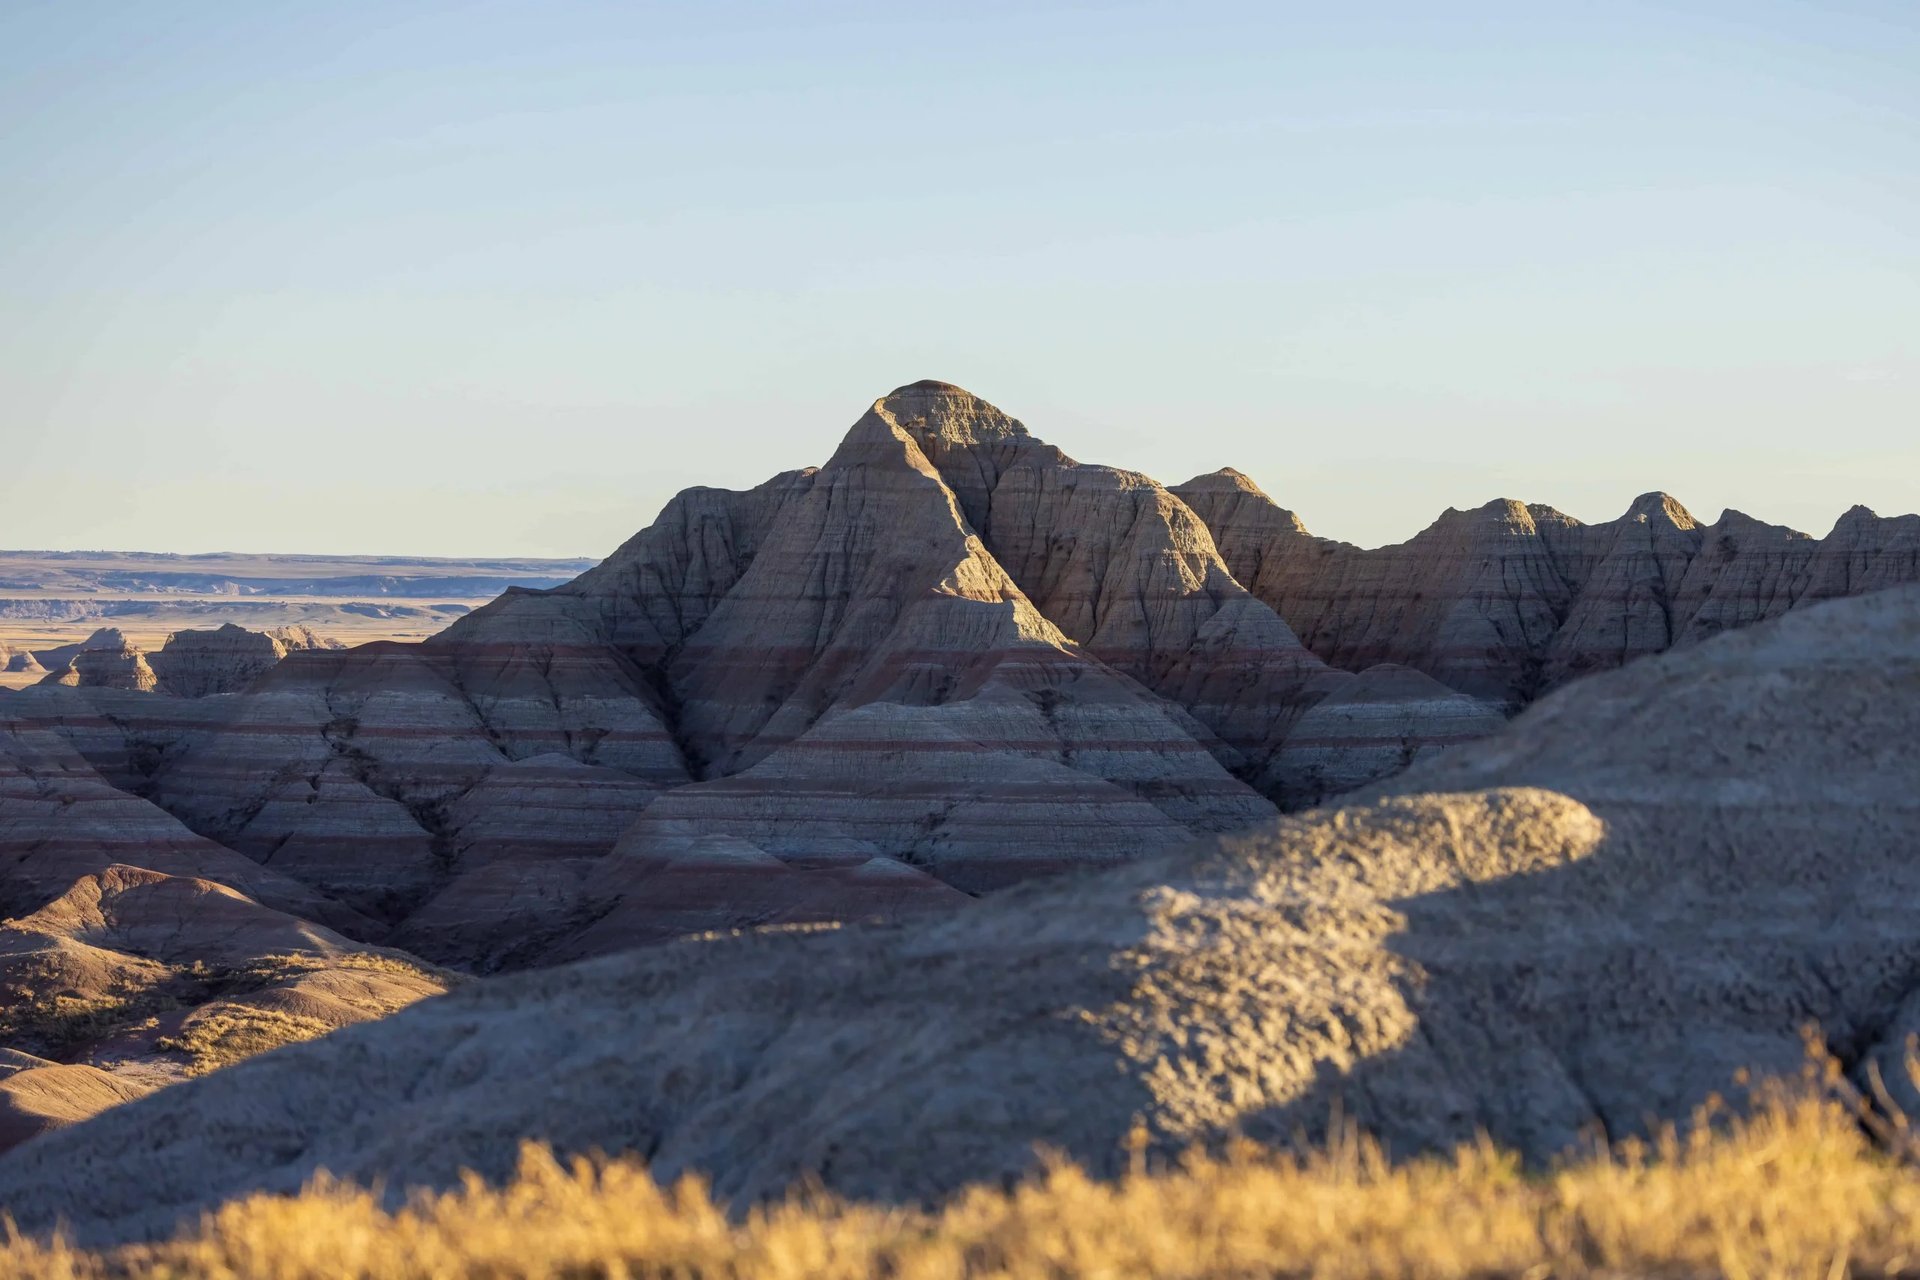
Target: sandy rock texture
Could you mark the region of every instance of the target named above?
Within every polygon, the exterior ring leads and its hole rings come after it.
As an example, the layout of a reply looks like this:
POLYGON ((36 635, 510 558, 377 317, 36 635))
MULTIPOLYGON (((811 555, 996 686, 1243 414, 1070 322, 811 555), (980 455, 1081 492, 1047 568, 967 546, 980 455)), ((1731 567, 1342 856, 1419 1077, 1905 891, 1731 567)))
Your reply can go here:
POLYGON ((292 651, 342 648, 301 626, 256 632, 229 623, 214 630, 174 632, 149 660, 161 691, 186 698, 241 691, 262 673, 276 665, 292 651))
POLYGON ((402 955, 359 946, 331 930, 269 907, 214 881, 115 864, 80 878, 40 908, 0 922, 0 1027, 18 1071, 1 1089, 0 1142, 23 1140, 206 1069, 387 1013, 446 988, 440 975, 402 955))
POLYGON ((1920 515, 1881 518, 1862 506, 1846 512, 1824 540, 1729 511, 1703 525, 1666 493, 1643 494, 1620 519, 1590 526, 1545 506, 1500 499, 1473 510, 1450 510, 1407 543, 1370 550, 1312 536, 1294 514, 1279 507, 1244 476, 1230 470, 1196 478, 1173 489, 1208 523, 1233 575, 1289 622, 1314 652, 1336 667, 1355 670, 1386 662, 1416 668, 1459 690, 1515 709, 1571 679, 1773 617, 1799 605, 1920 581, 1920 515))
POLYGON ((65 666, 47 675, 41 684, 71 687, 87 686, 149 693, 158 690, 158 680, 144 653, 136 647, 122 640, 118 644, 84 648, 75 654, 65 666))
POLYGON ((9 670, 29 671, 39 667, 52 668, 43 685, 116 689, 198 698, 213 694, 238 692, 293 651, 342 648, 337 642, 325 639, 302 626, 261 632, 227 624, 213 630, 170 633, 162 647, 149 655, 130 642, 117 628, 102 628, 78 644, 33 653, 1 654, 9 670))
POLYGON ((251 1061, 32 1141, 0 1163, 0 1205, 30 1228, 69 1214, 85 1238, 152 1232, 242 1189, 295 1186, 318 1168, 397 1184, 450 1181, 462 1164, 502 1175, 520 1137, 645 1153, 664 1175, 701 1168, 726 1195, 752 1200, 809 1176, 850 1195, 914 1199, 1030 1168, 1036 1141, 1113 1171, 1137 1122, 1159 1150, 1238 1133, 1280 1141, 1324 1125, 1335 1102, 1402 1152, 1488 1133, 1541 1158, 1596 1130, 1618 1139, 1729 1087, 1737 1070, 1797 1067, 1803 1023, 1818 1022, 1849 1065, 1880 1052, 1920 990, 1920 791, 1920 587, 1823 604, 1567 686, 1492 737, 1425 760, 1372 794, 1102 871, 1030 883, 958 911, 899 925, 702 938, 489 981, 377 1022, 251 1061))
POLYGON ((688 489, 602 564, 551 590, 512 589, 425 643, 322 648, 310 637, 183 631, 145 661, 155 688, 188 696, 140 700, 138 671, 82 680, 83 666, 125 664, 123 638, 103 631, 60 667, 70 687, 35 688, 6 700, 8 716, 61 735, 106 779, 367 923, 360 937, 399 944, 435 961, 490 972, 687 931, 891 917, 1053 873, 1144 858, 1195 835, 1241 829, 1370 783, 1491 732, 1541 691, 1818 600, 1920 577, 1920 516, 1885 521, 1859 508, 1820 541, 1731 514, 1703 527, 1668 497, 1649 494, 1620 520, 1590 527, 1545 508, 1504 501, 1446 515, 1406 545, 1367 551, 1316 538, 1242 474, 1227 470, 1170 489, 1138 473, 1077 462, 999 409, 953 385, 926 380, 873 401, 825 462, 746 490, 688 489))

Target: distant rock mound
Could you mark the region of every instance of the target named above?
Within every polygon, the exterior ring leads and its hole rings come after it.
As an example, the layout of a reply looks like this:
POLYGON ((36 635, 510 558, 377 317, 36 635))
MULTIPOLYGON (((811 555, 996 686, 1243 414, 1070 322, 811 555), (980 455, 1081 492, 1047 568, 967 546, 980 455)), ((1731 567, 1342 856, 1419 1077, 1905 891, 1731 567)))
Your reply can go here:
POLYGON ((41 683, 48 685, 72 687, 86 686, 149 693, 158 690, 158 680, 144 653, 122 638, 116 645, 87 647, 74 655, 64 668, 47 675, 41 683))
POLYGON ((150 660, 160 691, 191 698, 239 691, 294 651, 343 647, 319 637, 307 628, 284 628, 266 632, 251 631, 229 623, 212 630, 173 632, 150 660))
POLYGON ((65 671, 80 653, 91 651, 122 652, 133 648, 124 633, 115 627, 103 627, 95 630, 83 640, 75 643, 34 651, 31 656, 46 671, 57 673, 65 671))
POLYGON ((31 652, 24 649, 16 649, 0 642, 0 672, 15 673, 36 673, 44 670, 31 652))
MULTIPOLYGON (((132 690, 192 697, 238 692, 292 652, 343 648, 338 642, 323 638, 303 626, 259 632, 226 623, 214 630, 172 632, 160 650, 149 655, 132 644, 118 628, 101 628, 80 643, 25 655, 26 662, 66 660, 41 682, 53 686, 132 690)), ((23 663, 9 669, 34 670, 23 663)))
MULTIPOLYGON (((0 1162, 0 1205, 30 1231, 69 1218, 83 1240, 119 1239, 166 1228, 250 1189, 293 1190, 319 1169, 396 1188, 508 1173, 523 1135, 569 1150, 644 1151, 661 1177, 702 1170, 721 1194, 750 1203, 808 1179, 850 1196, 915 1201, 1032 1169, 1037 1144, 1118 1173, 1140 1131, 1153 1154, 1240 1135, 1283 1143, 1346 1115, 1403 1153, 1491 1136, 1541 1159, 1592 1131, 1619 1140, 1727 1090, 1738 1069, 1796 1070, 1809 1019, 1855 1067, 1906 1035, 1920 977, 1920 587, 1822 604, 1568 686, 1490 738, 1434 756, 1369 796, 1095 873, 1031 884, 913 925, 699 939, 496 980, 119 1107, 87 1125, 41 1136, 0 1162)), ((752 864, 757 852, 729 842, 707 861, 752 864)))

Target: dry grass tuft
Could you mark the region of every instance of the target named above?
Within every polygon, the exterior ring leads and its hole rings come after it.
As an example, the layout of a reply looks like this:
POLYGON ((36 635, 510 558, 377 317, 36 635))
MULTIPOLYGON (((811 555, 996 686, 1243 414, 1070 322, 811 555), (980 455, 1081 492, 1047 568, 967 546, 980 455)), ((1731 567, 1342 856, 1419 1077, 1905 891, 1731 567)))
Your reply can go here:
POLYGON ((0 1274, 66 1280, 106 1277, 663 1277, 891 1277, 908 1280, 995 1276, 1354 1277, 1884 1276, 1920 1273, 1920 1173, 1873 1145, 1852 1106, 1826 1092, 1773 1090, 1744 1120, 1709 1112, 1691 1134, 1584 1158, 1544 1175, 1527 1175, 1512 1156, 1483 1143, 1444 1157, 1393 1165, 1368 1141, 1351 1137, 1310 1157, 1246 1148, 1104 1183, 1062 1164, 1011 1190, 977 1187, 934 1211, 877 1207, 807 1193, 733 1221, 694 1178, 662 1189, 635 1160, 559 1160, 530 1143, 514 1180, 496 1189, 474 1179, 446 1194, 421 1194, 391 1213, 367 1190, 322 1179, 296 1197, 258 1195, 229 1204, 174 1241, 100 1253, 15 1238, 0 1246, 0 1274))
POLYGON ((187 1022, 179 1035, 156 1039, 156 1048, 184 1053, 190 1057, 189 1074, 198 1075, 288 1044, 314 1039, 335 1029, 329 1024, 312 1018, 242 1005, 228 1005, 187 1022))

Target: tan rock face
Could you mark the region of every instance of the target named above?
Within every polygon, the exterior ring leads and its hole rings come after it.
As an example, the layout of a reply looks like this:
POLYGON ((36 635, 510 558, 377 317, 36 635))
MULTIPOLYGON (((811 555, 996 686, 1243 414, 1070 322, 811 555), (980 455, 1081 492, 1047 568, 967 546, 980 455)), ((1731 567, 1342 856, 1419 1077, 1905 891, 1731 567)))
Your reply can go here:
POLYGON ((34 911, 0 922, 0 1028, 7 1041, 0 1082, 0 1146, 32 1137, 211 1067, 387 1013, 446 987, 437 975, 400 954, 361 947, 326 928, 269 908, 219 883, 116 864, 76 879, 65 892, 34 911))
POLYGON ((307 628, 290 628, 258 633, 229 623, 214 630, 176 632, 169 636, 161 649, 149 658, 161 692, 187 697, 238 692, 293 651, 341 647, 317 636, 307 628))
POLYGON ((1356 671, 1381 662, 1414 667, 1461 691, 1515 708, 1574 678, 1771 617, 1802 604, 1920 581, 1920 515, 1883 519, 1861 507, 1847 513, 1824 541, 1727 511, 1715 525, 1701 525, 1670 496, 1645 494, 1619 520, 1588 526, 1547 507, 1500 500, 1473 511, 1450 511, 1408 543, 1371 550, 1310 536, 1298 521, 1235 473, 1200 477, 1174 489, 1206 520, 1236 577, 1294 626, 1308 647, 1334 666, 1356 671))
POLYGON ((1920 520, 1850 512, 1823 542, 1728 515, 1704 528, 1664 495, 1643 497, 1623 519, 1589 527, 1547 508, 1506 501, 1449 513, 1404 546, 1367 551, 1315 538, 1244 476, 1228 470, 1169 489, 1143 475, 1077 462, 995 407, 950 384, 922 381, 873 402, 822 467, 786 473, 750 490, 689 489, 602 564, 552 591, 513 590, 426 643, 337 650, 234 630, 179 635, 152 660, 160 689, 238 697, 149 699, 94 683, 12 696, 10 715, 64 736, 107 778, 435 960, 490 969, 536 962, 587 929, 604 946, 698 928, 692 885, 786 884, 797 905, 768 915, 767 894, 740 888, 738 910, 711 893, 710 929, 758 916, 792 925, 860 914, 868 894, 845 878, 861 867, 902 868, 971 895, 1049 872, 1136 860, 1193 834, 1239 829, 1375 780, 1499 727, 1508 711, 1551 687, 1818 599, 1913 578, 1920 520), (641 920, 650 896, 600 866, 675 867, 708 836, 757 853, 722 876, 681 870, 658 881, 659 921, 641 920))
POLYGON ((146 1094, 147 1088, 90 1066, 60 1064, 15 1051, 0 1049, 0 1153, 40 1134, 90 1118, 107 1108, 146 1094))
POLYGON ((296 650, 342 648, 339 643, 321 638, 305 627, 256 632, 228 623, 214 630, 176 632, 169 636, 161 649, 149 655, 130 643, 118 629, 102 628, 79 644, 31 653, 0 654, 0 661, 10 670, 25 671, 51 667, 52 673, 42 683, 54 686, 118 689, 193 697, 236 692, 296 650))
MULTIPOLYGON (((1096 873, 1033 884, 912 925, 698 939, 500 979, 124 1106, 83 1127, 40 1137, 0 1164, 0 1203, 30 1229, 68 1215, 84 1237, 115 1239, 169 1225, 239 1191, 294 1189, 317 1168, 392 1186, 453 1183, 462 1167, 504 1176, 528 1133, 568 1150, 643 1150, 662 1177, 700 1169, 722 1194, 751 1202, 809 1178, 853 1197, 914 1201, 1032 1169, 1036 1145, 1065 1152, 1103 1174, 1123 1169, 1137 1124, 1161 1152, 1239 1134, 1280 1143, 1320 1133, 1336 1106, 1403 1153, 1491 1136, 1544 1159, 1595 1126, 1616 1140, 1689 1111, 1743 1068, 1797 1070, 1808 1019, 1854 1061, 1888 1051, 1904 1037, 1920 971, 1920 794, 1920 587, 1827 603, 1569 685, 1490 738, 1426 760, 1375 794, 1096 873)), ((705 836, 681 849, 708 882, 760 859, 758 850, 705 836)))
POLYGON ((33 657, 40 666, 51 672, 63 672, 80 653, 90 650, 105 650, 118 651, 132 647, 124 634, 118 628, 107 627, 97 629, 81 642, 33 651, 33 657))
POLYGON ((356 928, 368 922, 308 886, 199 835, 156 806, 109 785, 57 732, 0 716, 0 915, 15 916, 36 910, 66 890, 79 875, 94 874, 116 863, 130 863, 168 874, 204 878, 241 890, 259 901, 302 916, 356 928))
POLYGON ((42 684, 71 687, 86 686, 154 693, 158 686, 156 675, 139 649, 123 641, 115 647, 86 648, 75 654, 65 667, 45 677, 42 684))

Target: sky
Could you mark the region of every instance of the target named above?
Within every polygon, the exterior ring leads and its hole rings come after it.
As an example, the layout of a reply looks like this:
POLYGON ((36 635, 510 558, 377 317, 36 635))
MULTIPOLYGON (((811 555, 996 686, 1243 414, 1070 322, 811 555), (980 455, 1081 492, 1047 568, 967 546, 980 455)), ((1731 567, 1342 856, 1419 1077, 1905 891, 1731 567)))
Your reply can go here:
POLYGON ((737 3, 138 3, 0 0, 0 547, 453 555, 605 555, 686 485, 748 486, 781 469, 822 462, 873 398, 920 377, 961 383, 1075 456, 1175 481, 1228 464, 1246 472, 1318 533, 1374 546, 1412 536, 1444 508, 1514 496, 1599 521, 1664 488, 1706 520, 1728 507, 1821 534, 1855 502, 1891 515, 1920 509, 1920 4, 1886 3, 1430 3, 737 3))

